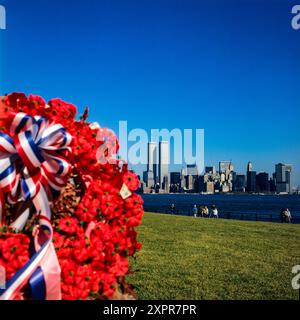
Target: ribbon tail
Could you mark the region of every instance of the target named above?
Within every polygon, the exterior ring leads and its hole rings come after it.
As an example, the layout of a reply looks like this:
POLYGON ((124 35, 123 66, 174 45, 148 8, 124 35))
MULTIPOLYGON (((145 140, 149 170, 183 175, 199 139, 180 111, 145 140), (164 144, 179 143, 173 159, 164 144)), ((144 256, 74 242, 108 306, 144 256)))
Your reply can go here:
POLYGON ((50 241, 52 240, 48 240, 41 248, 38 252, 36 252, 32 258, 20 269, 18 270, 14 276, 10 279, 8 281, 6 284, 6 289, 2 290, 0 290, 0 300, 10 300, 14 299, 14 298, 17 293, 29 279, 35 271, 39 265, 43 257, 44 257, 51 242, 50 241))
POLYGON ((38 267, 31 277, 29 281, 30 287, 31 287, 32 297, 33 300, 45 300, 45 291, 46 293, 44 277, 41 267, 38 267))
MULTIPOLYGON (((57 256, 55 250, 53 243, 51 242, 48 247, 47 251, 44 256, 40 263, 40 272, 43 277, 43 281, 39 281, 37 286, 35 288, 35 292, 44 292, 44 296, 42 300, 61 300, 61 280, 60 273, 61 275, 61 270, 57 256)), ((40 242, 44 243, 45 234, 40 231, 36 235, 34 239, 35 250, 38 252, 41 247, 40 242)), ((37 295, 38 299, 40 299, 40 295, 37 295)), ((52 242, 52 236, 51 239, 52 242)))
MULTIPOLYGON (((51 216, 51 212, 45 190, 41 185, 40 191, 33 200, 36 209, 41 215, 39 228, 34 237, 35 253, 31 259, 7 282, 5 290, 0 290, 0 300, 12 300, 28 280, 32 288, 33 298, 38 300, 42 299, 51 300, 61 300, 61 288, 60 275, 61 271, 59 263, 52 240, 53 233, 51 223, 47 216, 51 216)), ((22 228, 22 226, 27 220, 29 213, 29 209, 27 209, 17 220, 14 225, 16 227, 22 228)))
POLYGON ((35 198, 33 200, 34 205, 37 211, 37 213, 47 217, 50 221, 51 217, 51 210, 49 204, 49 200, 46 192, 43 186, 41 184, 39 192, 35 198))
POLYGON ((0 191, 0 225, 5 223, 5 217, 4 213, 5 207, 5 202, 3 194, 1 190, 0 191))
POLYGON ((44 276, 44 279, 46 287, 46 295, 45 299, 48 300, 61 300, 61 270, 57 256, 55 250, 53 243, 51 243, 45 256, 41 263, 41 268, 43 272, 44 276))
MULTIPOLYGON (((45 289, 46 289, 45 296, 45 300, 61 300, 61 270, 54 246, 52 242, 52 233, 51 235, 51 242, 48 247, 47 251, 40 263, 40 266, 44 277, 45 289)), ((51 217, 51 213, 46 192, 43 186, 41 186, 39 194, 35 197, 33 201, 38 213, 40 211, 44 217, 44 215, 51 217)), ((45 236, 43 232, 39 232, 35 237, 34 241, 35 245, 35 250, 38 251, 40 250, 41 244, 45 242, 45 236)), ((41 218, 41 225, 47 224, 45 226, 52 229, 51 224, 46 218, 41 218)))
POLYGON ((26 209, 10 226, 19 231, 23 230, 26 224, 30 214, 30 209, 26 209))

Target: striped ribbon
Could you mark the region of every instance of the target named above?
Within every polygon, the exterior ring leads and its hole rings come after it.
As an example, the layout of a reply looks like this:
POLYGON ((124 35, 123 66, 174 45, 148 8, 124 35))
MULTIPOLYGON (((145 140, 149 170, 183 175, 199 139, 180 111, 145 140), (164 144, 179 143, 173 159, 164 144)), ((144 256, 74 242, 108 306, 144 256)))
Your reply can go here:
MULTIPOLYGON (((38 116, 33 117, 22 113, 17 113, 11 119, 10 135, 0 132, 0 222, 5 223, 5 195, 9 203, 13 204, 20 201, 26 202, 31 200, 40 218, 40 230, 35 237, 35 253, 27 264, 12 278, 8 282, 5 290, 0 291, 0 300, 12 299, 16 290, 30 279, 30 284, 45 282, 46 287, 44 299, 60 299, 59 273, 60 269, 52 242, 51 212, 49 204, 49 198, 52 193, 59 191, 65 185, 72 166, 66 158, 66 152, 71 151, 69 146, 72 138, 60 124, 50 123, 45 118, 38 116), (39 239, 44 239, 41 244, 39 239), (45 236, 48 232, 49 237, 45 236)), ((30 215, 30 210, 26 209, 11 225, 18 230, 23 229, 30 215)), ((40 292, 36 286, 31 292, 40 292)))
MULTIPOLYGON (((45 217, 40 217, 40 223, 39 230, 37 230, 38 233, 35 237, 35 242, 42 241, 43 243, 39 248, 39 249, 23 267, 17 271, 15 275, 6 282, 5 289, 0 290, 0 300, 13 300, 18 292, 19 289, 30 279, 33 294, 38 291, 38 288, 40 288, 40 281, 37 274, 41 275, 45 284, 45 277, 41 267, 40 268, 41 263, 49 254, 53 252, 52 249, 53 245, 52 240, 52 229, 51 222, 45 217), (47 237, 47 239, 39 239, 43 237, 47 237), (32 275, 36 276, 31 279, 32 275)), ((47 299, 47 289, 43 290, 44 292, 40 293, 40 297, 35 296, 34 299, 47 299)), ((58 292, 56 287, 54 291, 55 292, 57 293, 53 298, 54 299, 60 299, 61 297, 60 292, 58 292)), ((51 264, 52 268, 56 261, 48 261, 51 264)), ((48 283, 49 286, 54 285, 53 281, 48 283)), ((53 286, 51 289, 53 295, 53 286)), ((56 275, 56 276, 60 277, 60 274, 56 275)), ((48 297, 49 301, 51 298, 48 297)))
MULTIPOLYGON (((3 194, 0 188, 0 212, 3 212, 5 208, 5 202, 3 194)), ((0 225, 3 224, 4 224, 5 220, 4 222, 5 218, 4 220, 4 215, 1 215, 0 213, 0 225)))

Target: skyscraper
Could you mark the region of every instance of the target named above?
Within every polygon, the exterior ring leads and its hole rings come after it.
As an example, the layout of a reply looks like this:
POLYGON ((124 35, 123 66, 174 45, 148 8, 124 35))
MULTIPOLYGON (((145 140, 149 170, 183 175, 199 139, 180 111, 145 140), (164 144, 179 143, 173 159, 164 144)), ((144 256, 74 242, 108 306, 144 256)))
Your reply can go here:
POLYGON ((189 165, 188 163, 187 168, 187 175, 198 176, 198 169, 196 164, 189 165))
POLYGON ((169 145, 168 141, 163 141, 159 142, 159 183, 161 188, 165 189, 165 182, 168 181, 169 183, 169 145))
POLYGON ((157 175, 157 168, 158 158, 157 147, 157 143, 155 142, 149 142, 148 145, 148 159, 147 172, 152 172, 152 175, 155 183, 158 181, 156 181, 157 175))
POLYGON ((209 177, 206 175, 202 176, 199 176, 198 179, 198 186, 197 191, 201 193, 214 193, 214 183, 213 181, 209 181, 209 177))
POLYGON ((192 175, 187 175, 185 176, 186 184, 186 188, 189 190, 193 190, 194 188, 194 179, 192 175))
POLYGON ((245 175, 241 175, 237 174, 234 180, 234 191, 239 192, 245 192, 246 182, 246 177, 245 175))
POLYGON ((216 175, 216 171, 215 166, 206 166, 205 169, 205 173, 213 175, 216 175))
POLYGON ((270 179, 269 181, 270 191, 271 192, 273 193, 276 192, 276 181, 274 177, 275 176, 273 173, 273 175, 270 179))
POLYGON ((260 172, 256 177, 256 182, 257 192, 260 192, 265 193, 270 191, 269 174, 265 172, 260 172))
POLYGON ((233 178, 232 174, 234 170, 234 167, 232 162, 230 161, 222 161, 220 162, 219 163, 219 173, 220 177, 221 187, 222 192, 227 192, 232 191, 233 185, 233 178))
POLYGON ((179 172, 171 172, 170 177, 170 183, 172 184, 176 184, 180 185, 181 179, 181 173, 179 172))
POLYGON ((176 192, 180 192, 181 178, 181 173, 179 172, 171 172, 170 175, 170 192, 172 193, 176 192))
POLYGON ((256 172, 254 171, 248 171, 247 174, 247 192, 252 193, 252 192, 256 192, 256 172))
POLYGON ((247 165, 247 172, 251 172, 253 167, 251 162, 249 161, 247 165))
POLYGON ((291 184, 290 176, 292 168, 292 166, 291 165, 287 165, 280 163, 275 165, 275 169, 276 187, 276 192, 281 193, 290 193, 291 191, 291 187, 290 182, 291 184))
POLYGON ((248 162, 247 169, 247 192, 252 193, 252 192, 256 192, 256 171, 252 171, 253 169, 252 163, 250 162, 248 162))
POLYGON ((291 176, 292 166, 290 165, 285 165, 286 169, 286 182, 288 186, 287 189, 288 187, 288 191, 290 194, 292 190, 291 187, 291 176))
POLYGON ((152 171, 144 171, 143 174, 143 180, 145 183, 147 187, 147 188, 151 188, 155 185, 155 181, 154 176, 152 171))
POLYGON ((220 161, 219 164, 219 172, 220 174, 223 173, 229 172, 234 170, 234 168, 231 162, 232 161, 220 161))

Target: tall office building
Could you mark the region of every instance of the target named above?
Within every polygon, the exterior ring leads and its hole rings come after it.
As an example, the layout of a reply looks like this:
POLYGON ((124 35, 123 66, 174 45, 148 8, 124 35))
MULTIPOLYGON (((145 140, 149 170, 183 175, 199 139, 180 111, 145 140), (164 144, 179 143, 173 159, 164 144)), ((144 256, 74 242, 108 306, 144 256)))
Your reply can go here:
POLYGON ((148 145, 148 160, 147 171, 154 173, 152 174, 153 176, 154 182, 158 182, 156 181, 157 175, 157 165, 158 161, 157 144, 156 142, 149 142, 148 145))
POLYGON ((234 183, 234 187, 233 185, 234 191, 239 192, 245 192, 246 184, 246 176, 244 175, 238 174, 235 176, 234 183))
POLYGON ((187 175, 196 176, 200 175, 198 173, 198 168, 196 164, 191 164, 193 165, 187 165, 187 175))
POLYGON ((276 192, 281 193, 290 193, 291 191, 291 181, 290 177, 292 169, 292 167, 291 165, 287 165, 280 163, 275 165, 275 169, 276 187, 276 192))
POLYGON ((205 173, 215 176, 213 175, 216 175, 216 171, 215 166, 206 166, 205 169, 205 173))
POLYGON ((198 186, 197 191, 201 193, 209 193, 213 194, 214 192, 214 182, 209 180, 209 176, 207 175, 203 175, 205 176, 199 176, 198 179, 198 186))
POLYGON ((265 172, 260 172, 256 177, 256 184, 257 192, 260 192, 265 193, 270 191, 270 185, 269 178, 269 174, 265 172))
POLYGON ((170 192, 173 193, 177 192, 176 193, 180 192, 181 184, 181 173, 179 172, 171 172, 170 175, 170 192))
POLYGON ((169 182, 169 145, 168 141, 162 141, 160 142, 159 143, 159 165, 158 167, 159 171, 158 176, 159 174, 159 183, 161 188, 164 189, 165 189, 165 184, 169 182))
POLYGON ((185 183, 187 191, 188 190, 193 190, 194 188, 194 179, 192 175, 188 175, 186 176, 185 177, 186 183, 185 183))
POLYGON ((247 174, 247 192, 251 193, 256 192, 256 172, 254 171, 248 171, 247 174))
POLYGON ((170 177, 170 183, 172 184, 176 184, 180 185, 181 181, 181 173, 179 172, 171 172, 170 177))
POLYGON ((285 165, 286 169, 286 182, 288 186, 287 187, 289 193, 293 192, 292 191, 291 186, 291 176, 292 166, 290 165, 285 165))
POLYGON ((227 174, 226 173, 234 170, 234 169, 233 165, 231 161, 220 161, 219 164, 219 172, 220 174, 223 173, 227 174))
POLYGON ((247 165, 247 172, 251 172, 253 168, 252 163, 249 161, 247 165))
POLYGON ((143 180, 148 188, 150 188, 154 187, 155 183, 155 181, 154 176, 152 171, 144 171, 143 174, 143 180))
POLYGON ((252 192, 256 192, 256 171, 253 171, 253 167, 251 162, 248 162, 247 169, 247 192, 252 193, 252 192))
POLYGON ((232 191, 233 187, 233 178, 232 174, 234 170, 234 167, 231 161, 222 161, 220 162, 219 163, 219 172, 220 178, 221 188, 220 188, 222 192, 227 192, 232 191))

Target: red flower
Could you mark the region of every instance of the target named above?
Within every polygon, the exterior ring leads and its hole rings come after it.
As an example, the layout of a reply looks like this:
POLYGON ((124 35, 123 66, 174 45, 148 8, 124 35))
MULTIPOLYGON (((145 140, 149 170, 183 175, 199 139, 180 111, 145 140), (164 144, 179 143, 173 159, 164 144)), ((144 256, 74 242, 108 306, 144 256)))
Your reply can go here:
POLYGON ((92 250, 90 241, 84 237, 83 238, 77 239, 74 243, 74 248, 73 252, 74 260, 79 263, 81 263, 87 261, 92 255, 92 250))
POLYGON ((56 249, 60 249, 63 245, 65 240, 65 236, 64 236, 57 232, 54 232, 52 241, 53 241, 54 246, 56 249))
POLYGON ((29 259, 29 244, 30 240, 26 235, 20 234, 13 234, 9 233, 4 235, 0 236, 0 262, 2 261, 3 265, 5 265, 6 275, 8 279, 13 276, 15 272, 23 266, 29 259))
POLYGON ((128 259, 124 257, 122 257, 118 254, 115 254, 114 257, 115 257, 115 261, 114 262, 109 269, 109 271, 110 273, 115 275, 116 276, 122 276, 128 272, 128 259))
POLYGON ((101 198, 101 204, 100 209, 101 207, 101 213, 109 219, 112 219, 117 217, 121 215, 122 213, 122 201, 120 196, 108 194, 104 194, 101 198))
POLYGON ((123 175, 123 181, 127 186, 130 190, 134 191, 138 188, 139 184, 139 180, 137 175, 129 171, 123 175))
POLYGON ((135 208, 141 207, 143 205, 143 201, 141 197, 138 195, 135 194, 125 200, 125 206, 126 210, 131 210, 135 208))
POLYGON ((103 283, 103 289, 102 298, 106 299, 112 296, 114 293, 117 287, 116 279, 115 278, 112 274, 108 273, 103 273, 100 281, 103 283))
POLYGON ((66 217, 67 218, 60 219, 58 226, 58 230, 60 230, 69 234, 73 234, 77 232, 79 225, 78 226, 78 221, 76 218, 66 217))

